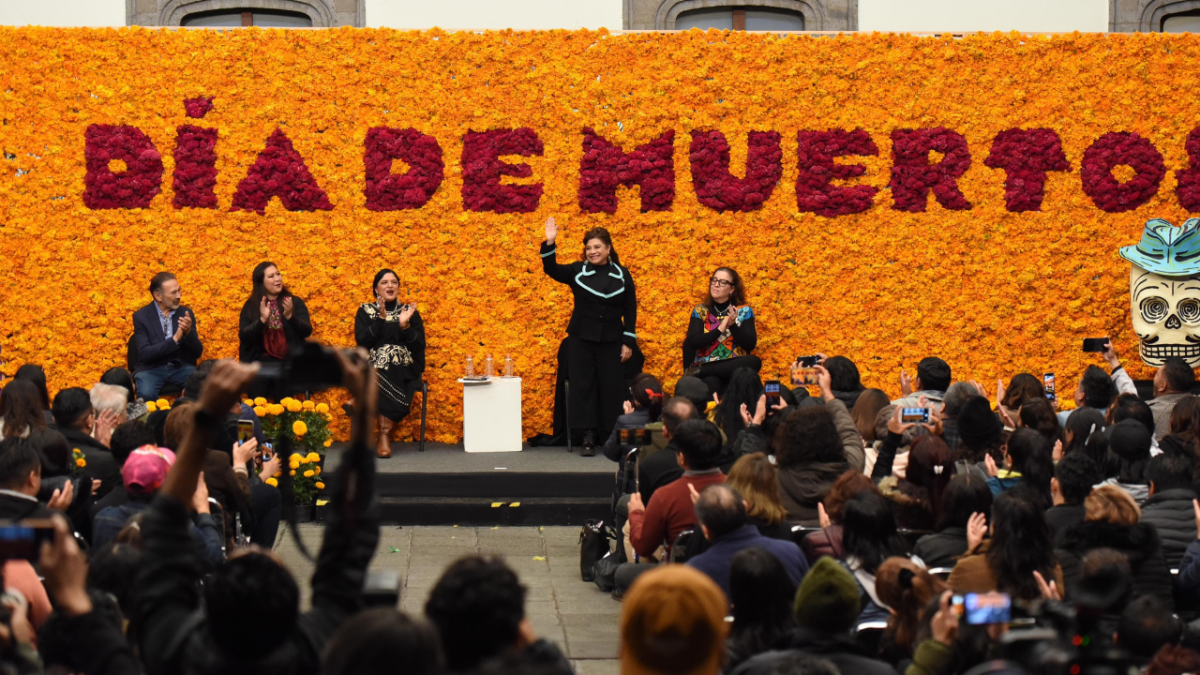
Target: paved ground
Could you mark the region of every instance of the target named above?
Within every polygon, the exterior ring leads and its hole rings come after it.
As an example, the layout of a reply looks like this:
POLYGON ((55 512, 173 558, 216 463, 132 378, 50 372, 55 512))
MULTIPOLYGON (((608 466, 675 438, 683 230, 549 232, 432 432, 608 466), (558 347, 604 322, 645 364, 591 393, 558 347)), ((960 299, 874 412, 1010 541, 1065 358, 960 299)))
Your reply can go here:
MULTIPOLYGON (((538 634, 558 644, 573 662, 579 675, 616 675, 619 670, 616 659, 618 642, 617 623, 621 605, 591 583, 581 581, 579 568, 578 527, 409 527, 383 526, 380 547, 373 560, 372 569, 396 569, 402 582, 401 610, 415 614, 421 612, 429 591, 445 567, 456 558, 467 553, 501 554, 529 589, 526 609, 538 634)), ((308 584, 314 565, 299 553, 285 525, 276 549, 302 583, 303 601, 307 607, 310 591, 308 584)), ((319 546, 322 527, 318 525, 300 525, 300 532, 313 555, 319 546)))

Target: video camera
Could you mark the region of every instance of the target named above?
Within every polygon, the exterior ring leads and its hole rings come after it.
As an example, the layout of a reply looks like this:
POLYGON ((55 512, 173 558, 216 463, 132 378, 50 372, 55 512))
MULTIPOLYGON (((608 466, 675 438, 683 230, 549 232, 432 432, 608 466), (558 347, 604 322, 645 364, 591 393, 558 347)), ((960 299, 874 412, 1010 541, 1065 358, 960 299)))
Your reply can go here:
POLYGON ((344 379, 341 365, 337 356, 338 350, 310 341, 305 341, 300 348, 292 350, 284 361, 262 363, 253 385, 254 390, 265 392, 266 397, 276 400, 300 392, 317 392, 340 386, 344 379))

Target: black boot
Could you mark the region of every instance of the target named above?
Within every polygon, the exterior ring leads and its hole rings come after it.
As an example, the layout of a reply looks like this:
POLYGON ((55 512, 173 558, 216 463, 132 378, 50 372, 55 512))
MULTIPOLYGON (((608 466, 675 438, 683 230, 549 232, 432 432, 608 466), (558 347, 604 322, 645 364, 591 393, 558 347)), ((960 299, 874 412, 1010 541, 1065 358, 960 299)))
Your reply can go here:
POLYGON ((580 456, 585 457, 595 457, 595 448, 594 431, 589 430, 585 432, 580 456))

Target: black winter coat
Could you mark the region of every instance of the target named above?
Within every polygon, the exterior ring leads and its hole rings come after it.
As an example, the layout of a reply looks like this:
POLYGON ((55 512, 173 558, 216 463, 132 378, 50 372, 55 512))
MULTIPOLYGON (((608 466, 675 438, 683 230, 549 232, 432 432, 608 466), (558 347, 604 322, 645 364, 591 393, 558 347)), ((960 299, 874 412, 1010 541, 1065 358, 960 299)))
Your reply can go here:
POLYGON ((1197 531, 1192 500, 1196 499, 1196 493, 1189 488, 1178 488, 1156 493, 1148 499, 1142 508, 1141 522, 1154 525, 1160 539, 1163 551, 1168 567, 1177 569, 1188 545, 1197 539, 1197 531))
POLYGON ((628 269, 613 262, 598 267, 582 261, 576 261, 566 265, 557 264, 556 246, 542 243, 541 252, 544 272, 554 280, 569 286, 574 297, 574 307, 567 329, 568 335, 592 342, 620 342, 631 348, 636 346, 637 302, 634 281, 628 269))
POLYGON ((1145 594, 1157 596, 1173 608, 1173 581, 1166 563, 1158 534, 1152 525, 1142 522, 1127 526, 1108 522, 1086 521, 1068 529, 1064 534, 1055 555, 1062 568, 1065 586, 1069 597, 1074 594, 1080 581, 1081 560, 1093 549, 1110 548, 1126 554, 1132 570, 1134 598, 1145 594))
POLYGON ((938 568, 954 567, 957 558, 965 554, 967 549, 966 527, 947 527, 941 531, 921 537, 917 542, 913 550, 913 555, 920 558, 929 569, 938 568))
POLYGON ((771 675, 777 672, 787 672, 782 666, 800 656, 810 656, 828 660, 844 675, 895 675, 896 669, 888 663, 871 657, 849 635, 821 634, 798 628, 791 644, 792 649, 765 652, 745 661, 731 671, 729 675, 771 675))
MULTIPOLYGON (((240 362, 273 361, 277 359, 268 355, 263 341, 264 325, 261 320, 260 308, 248 298, 241 310, 239 320, 239 358, 240 362)), ((303 300, 296 296, 291 296, 293 303, 293 317, 289 319, 281 315, 282 329, 286 338, 289 352, 298 349, 306 339, 312 335, 313 331, 309 312, 303 300)))

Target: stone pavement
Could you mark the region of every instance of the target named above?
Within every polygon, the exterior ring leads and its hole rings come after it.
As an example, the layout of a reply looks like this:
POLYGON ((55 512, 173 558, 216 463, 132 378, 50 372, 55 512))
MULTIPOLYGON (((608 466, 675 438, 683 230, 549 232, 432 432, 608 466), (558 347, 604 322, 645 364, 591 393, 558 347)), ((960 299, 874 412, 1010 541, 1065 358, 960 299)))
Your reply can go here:
MULTIPOLYGON (((527 612, 538 635, 555 642, 572 661, 579 675, 616 675, 619 669, 617 660, 619 603, 594 585, 580 580, 578 539, 579 527, 419 527, 386 525, 382 528, 380 546, 373 559, 372 569, 399 570, 402 586, 400 610, 420 615, 429 592, 445 567, 459 556, 471 553, 502 555, 528 589, 527 612)), ((300 554, 285 523, 276 548, 301 583, 303 605, 307 609, 310 599, 309 581, 315 566, 300 554)), ((316 556, 323 528, 319 525, 299 525, 300 533, 311 553, 316 556)))

